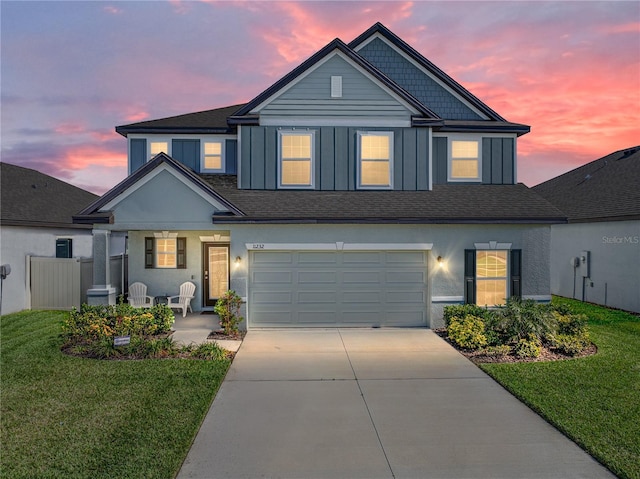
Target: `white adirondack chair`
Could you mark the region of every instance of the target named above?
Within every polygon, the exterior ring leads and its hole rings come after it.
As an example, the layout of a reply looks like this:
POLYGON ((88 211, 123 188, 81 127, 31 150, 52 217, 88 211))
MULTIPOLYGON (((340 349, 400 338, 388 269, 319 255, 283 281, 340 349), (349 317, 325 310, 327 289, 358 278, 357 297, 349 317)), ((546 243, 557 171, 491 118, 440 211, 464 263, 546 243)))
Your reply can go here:
POLYGON ((147 286, 143 283, 139 282, 135 282, 129 286, 128 299, 129 304, 134 307, 141 308, 149 308, 153 307, 154 303, 154 298, 147 295, 147 286))
POLYGON ((167 297, 169 308, 182 309, 183 317, 186 317, 187 310, 191 310, 193 313, 190 303, 194 296, 196 285, 193 283, 188 281, 181 284, 180 289, 179 295, 167 297))

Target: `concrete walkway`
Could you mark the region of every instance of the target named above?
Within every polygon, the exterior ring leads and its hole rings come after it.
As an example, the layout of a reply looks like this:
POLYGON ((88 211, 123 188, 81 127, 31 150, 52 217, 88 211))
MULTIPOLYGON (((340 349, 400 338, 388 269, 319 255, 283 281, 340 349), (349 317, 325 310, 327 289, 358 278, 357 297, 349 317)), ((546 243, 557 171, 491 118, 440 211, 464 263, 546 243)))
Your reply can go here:
POLYGON ((253 330, 248 333, 194 442, 177 478, 475 478, 614 478, 611 474, 577 446, 512 396, 430 330, 402 329, 355 330, 332 329, 328 330, 253 330))

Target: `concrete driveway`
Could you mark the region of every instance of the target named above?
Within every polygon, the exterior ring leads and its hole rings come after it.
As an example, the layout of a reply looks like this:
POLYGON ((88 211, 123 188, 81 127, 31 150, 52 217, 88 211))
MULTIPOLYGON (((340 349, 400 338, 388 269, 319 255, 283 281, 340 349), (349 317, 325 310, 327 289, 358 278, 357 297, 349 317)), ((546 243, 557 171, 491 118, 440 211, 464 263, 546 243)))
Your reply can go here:
POLYGON ((614 478, 611 474, 577 446, 512 396, 429 329, 328 329, 324 330, 253 330, 248 333, 178 475, 182 478, 563 478, 614 478))

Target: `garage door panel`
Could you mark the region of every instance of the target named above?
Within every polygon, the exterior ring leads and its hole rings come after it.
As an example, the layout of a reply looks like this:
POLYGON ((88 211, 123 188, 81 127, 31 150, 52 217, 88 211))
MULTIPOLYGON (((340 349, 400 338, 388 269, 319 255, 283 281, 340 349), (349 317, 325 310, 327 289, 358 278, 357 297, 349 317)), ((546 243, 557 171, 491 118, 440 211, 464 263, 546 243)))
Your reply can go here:
POLYGON ((406 264, 425 264, 425 253, 417 251, 404 251, 400 252, 386 252, 386 264, 393 264, 397 263, 406 264))
POLYGON ((298 304, 319 303, 325 303, 336 304, 336 293, 333 291, 306 291, 304 292, 300 292, 296 295, 298 304))
POLYGON ((324 283, 335 284, 337 281, 337 273, 334 271, 321 271, 316 270, 312 271, 301 271, 297 273, 298 283, 301 284, 313 284, 324 283))
POLYGON ((358 264, 362 266, 366 266, 369 265, 373 267, 379 267, 381 252, 366 252, 347 252, 343 253, 343 264, 358 264))
POLYGON ((271 284, 276 283, 287 284, 291 284, 293 280, 293 276, 292 272, 288 271, 270 271, 268 272, 253 272, 252 277, 252 283, 258 283, 271 284))
POLYGON ((419 271, 387 271, 385 275, 385 279, 387 284, 393 283, 400 284, 426 284, 426 273, 419 271))
POLYGON ((372 303, 377 304, 381 304, 381 296, 379 291, 345 291, 342 296, 344 304, 370 304, 372 303))
POLYGON ((338 316, 337 311, 303 311, 298 312, 298 322, 306 326, 317 325, 336 325, 338 320, 338 316))
POLYGON ((326 266, 326 265, 335 264, 338 259, 334 252, 299 252, 298 255, 298 263, 302 265, 303 264, 312 264, 319 263, 326 266))
POLYGON ((371 283, 378 284, 380 283, 382 274, 378 271, 344 271, 342 278, 343 283, 371 283))
POLYGON ((389 252, 385 251, 323 251, 269 252, 257 251, 250 254, 249 318, 252 326, 275 327, 284 326, 323 327, 348 326, 355 327, 378 326, 426 326, 426 301, 427 293, 426 252, 414 251, 389 252), (269 255, 268 261, 261 259, 263 255, 269 255))
POLYGON ((258 254, 253 255, 253 263, 256 264, 280 266, 284 264, 292 264, 294 260, 292 252, 280 252, 271 251, 267 252, 262 252, 258 254))
POLYGON ((410 291, 398 291, 396 292, 387 292, 385 298, 387 303, 411 303, 424 304, 426 297, 425 299, 426 294, 421 291, 408 292, 410 291))
POLYGON ((290 304, 292 299, 292 295, 291 291, 275 291, 271 290, 273 291, 255 292, 251 295, 252 303, 263 304, 282 304, 286 305, 290 304))

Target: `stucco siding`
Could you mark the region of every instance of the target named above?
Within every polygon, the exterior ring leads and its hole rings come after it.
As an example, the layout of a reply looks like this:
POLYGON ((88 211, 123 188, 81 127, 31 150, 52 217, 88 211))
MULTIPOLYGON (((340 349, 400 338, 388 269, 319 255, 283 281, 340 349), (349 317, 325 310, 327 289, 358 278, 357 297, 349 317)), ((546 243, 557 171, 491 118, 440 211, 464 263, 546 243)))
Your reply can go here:
MULTIPOLYGON (((461 303, 464 291, 464 249, 474 249, 474 243, 494 241, 512 244, 512 249, 521 249, 523 257, 523 295, 540 300, 547 300, 550 294, 549 255, 550 226, 534 225, 482 225, 256 225, 228 225, 228 230, 214 228, 195 231, 171 230, 180 236, 187 238, 187 269, 144 269, 144 237, 153 235, 154 231, 130 231, 129 236, 129 282, 141 281, 147 284, 151 295, 174 294, 183 281, 193 281, 197 287, 193 306, 195 311, 202 310, 202 237, 210 237, 215 234, 230 235, 230 258, 241 257, 239 266, 232 265, 230 272, 230 287, 243 297, 247 298, 249 277, 249 252, 246 245, 278 243, 284 245, 295 245, 290 249, 305 249, 299 245, 342 242, 349 243, 381 244, 432 243, 428 264, 427 305, 428 325, 433 328, 442 326, 442 312, 444 305, 461 303), (435 259, 441 255, 445 261, 444 267, 439 267, 435 259)), ((251 328, 251 304, 242 311, 248 317, 251 328)))
POLYGON ((113 215, 118 223, 138 226, 147 224, 152 225, 160 225, 169 222, 172 226, 203 222, 211 224, 211 216, 217 208, 179 180, 172 174, 167 171, 162 171, 152 179, 141 186, 117 204, 113 209, 113 215))
POLYGON ((556 294, 636 312, 640 312, 640 221, 628 221, 592 223, 579 223, 551 226, 551 291, 556 294), (583 251, 589 251, 589 276, 583 279, 582 268, 575 268, 571 263, 572 258, 580 257, 583 251))
POLYGON ((92 239, 91 230, 85 230, 53 228, 38 228, 2 226, 0 264, 10 264, 12 273, 2 282, 2 306, 1 313, 6 314, 30 308, 26 268, 26 256, 56 257, 56 238, 72 238, 72 249, 73 257, 77 258, 92 257, 92 239))

